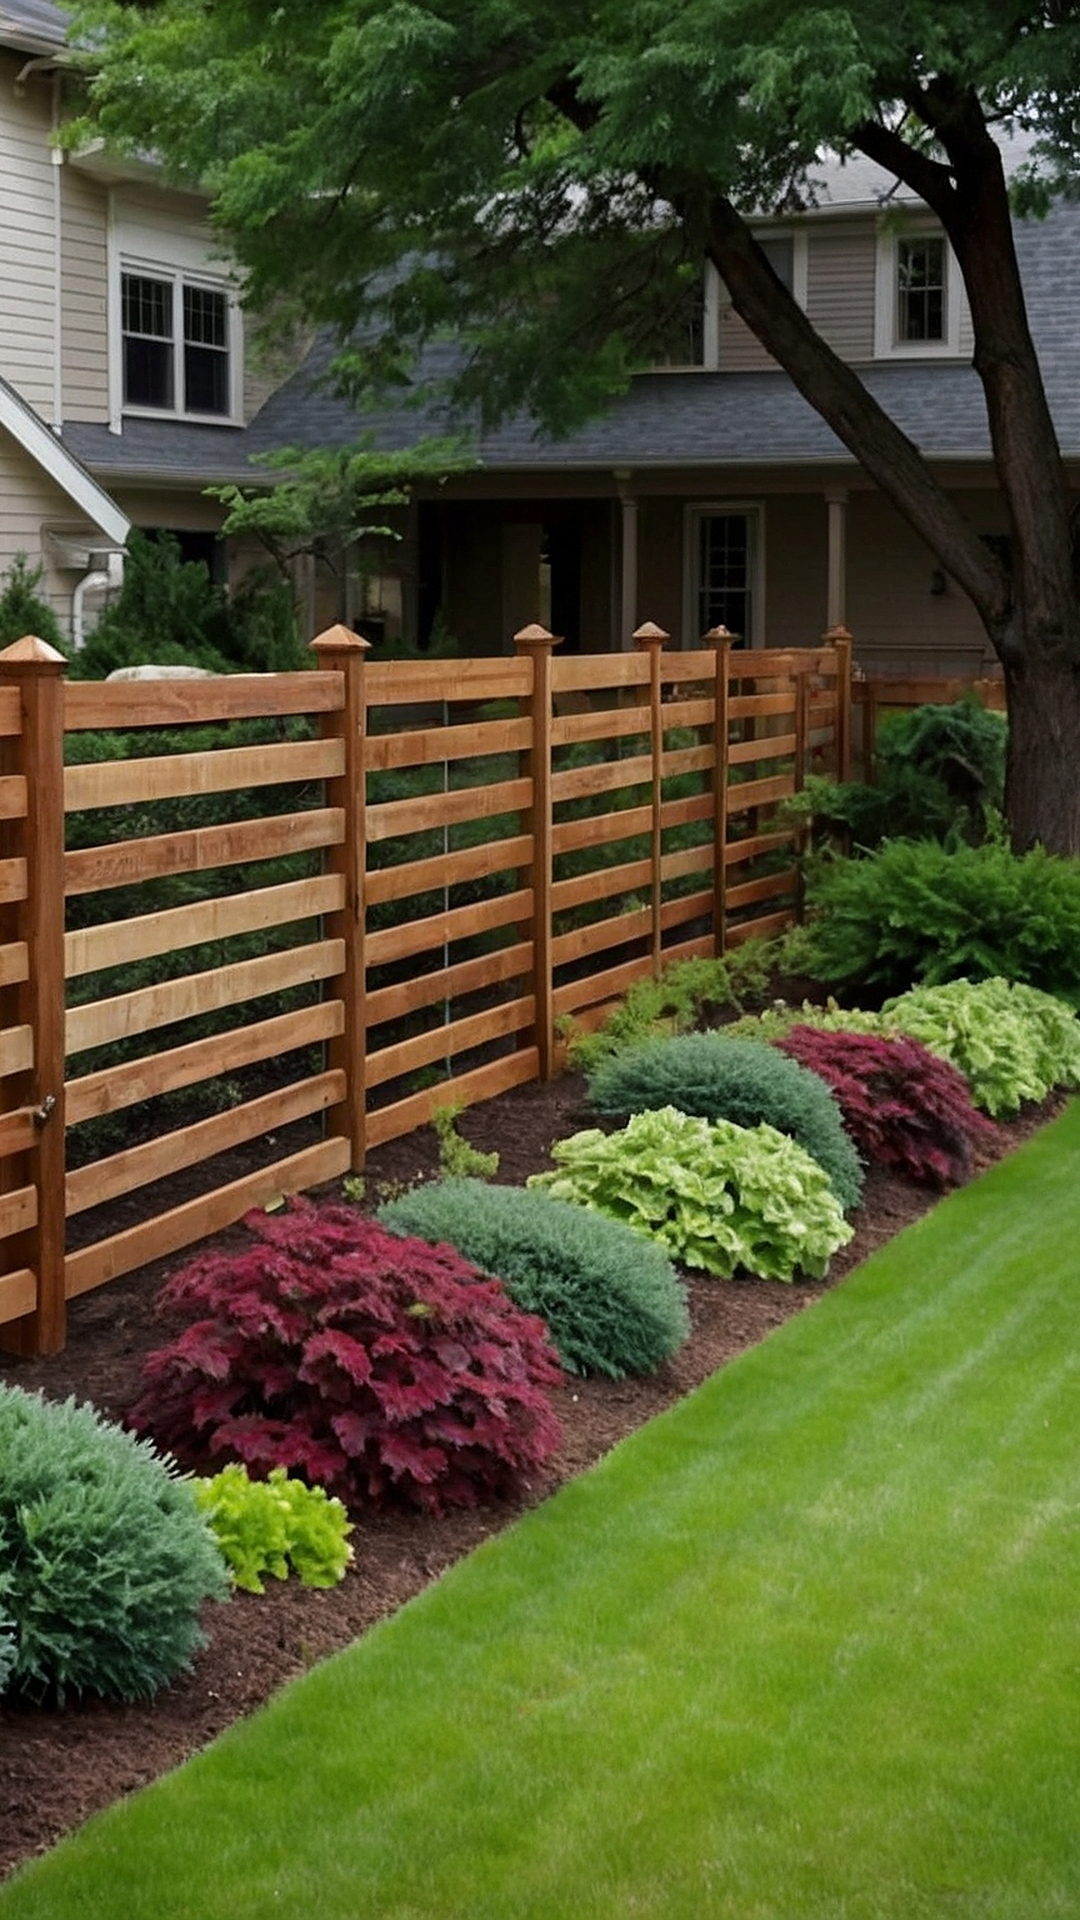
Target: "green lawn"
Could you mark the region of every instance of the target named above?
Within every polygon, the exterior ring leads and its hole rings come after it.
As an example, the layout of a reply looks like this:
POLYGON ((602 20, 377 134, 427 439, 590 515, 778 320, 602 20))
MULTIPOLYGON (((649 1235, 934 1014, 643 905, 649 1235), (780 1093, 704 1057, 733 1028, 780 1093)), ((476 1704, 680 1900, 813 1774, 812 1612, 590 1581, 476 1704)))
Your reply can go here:
POLYGON ((942 1205, 822 1301, 454 1571, 358 1646, 325 1664, 186 1768, 99 1819, 0 1893, 0 1919, 261 1920, 274 1913, 331 1920, 623 1920, 626 1915, 712 1920, 917 1920, 929 1915, 1028 1920, 1080 1915, 1080 1102, 1017 1156, 942 1205))

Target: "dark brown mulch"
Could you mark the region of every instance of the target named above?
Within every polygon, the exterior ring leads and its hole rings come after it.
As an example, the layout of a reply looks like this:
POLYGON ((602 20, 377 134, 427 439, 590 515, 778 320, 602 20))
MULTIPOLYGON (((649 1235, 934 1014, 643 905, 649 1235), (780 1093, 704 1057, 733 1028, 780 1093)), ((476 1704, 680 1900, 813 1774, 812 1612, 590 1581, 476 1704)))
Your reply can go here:
MULTIPOLYGON (((405 1602, 462 1555, 569 1477, 587 1468, 628 1433, 695 1387, 725 1362, 817 1299, 825 1287, 753 1281, 726 1284, 699 1280, 689 1283, 693 1336, 679 1354, 649 1379, 620 1382, 570 1380, 555 1396, 566 1439, 556 1462, 526 1490, 519 1505, 434 1519, 401 1515, 363 1518, 354 1533, 355 1565, 339 1588, 327 1593, 274 1582, 264 1597, 237 1594, 229 1605, 207 1608, 208 1643, 191 1672, 147 1704, 120 1706, 91 1701, 57 1710, 0 1703, 0 1873, 46 1847, 98 1809, 179 1763, 317 1659, 341 1647, 405 1602)), ((152 1309, 158 1286, 176 1260, 128 1276, 74 1303, 66 1352, 45 1362, 0 1357, 0 1378, 62 1399, 71 1393, 119 1419, 136 1394, 142 1356, 163 1339, 152 1309)), ((501 1153, 499 1178, 516 1182, 547 1164, 550 1142, 589 1122, 578 1077, 569 1074, 550 1085, 529 1085, 471 1110, 460 1128, 475 1146, 501 1153)), ((829 1286, 932 1204, 933 1197, 883 1173, 870 1175, 853 1242, 835 1260, 829 1286)), ((437 1147, 429 1128, 373 1152, 367 1176, 370 1203, 437 1169, 437 1147)), ((1052 1100, 1002 1130, 1001 1151, 1010 1150, 1060 1107, 1052 1100)))

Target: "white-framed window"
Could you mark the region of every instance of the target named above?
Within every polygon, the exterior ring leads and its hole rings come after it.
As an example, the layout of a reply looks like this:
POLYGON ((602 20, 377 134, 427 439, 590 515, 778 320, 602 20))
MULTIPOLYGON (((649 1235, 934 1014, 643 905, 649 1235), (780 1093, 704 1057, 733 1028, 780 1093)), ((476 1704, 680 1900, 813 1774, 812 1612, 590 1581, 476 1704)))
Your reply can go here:
POLYGON ((878 234, 875 312, 875 355, 879 358, 960 357, 965 300, 962 279, 956 257, 940 227, 931 221, 884 223, 878 234))
POLYGON ((686 510, 686 538, 684 643, 692 646, 710 629, 723 624, 747 646, 761 645, 764 627, 764 512, 761 504, 736 501, 694 504, 686 510))
POLYGON ((225 267, 212 260, 210 239, 201 242, 190 230, 155 231, 147 225, 114 217, 110 230, 110 425, 119 432, 123 417, 166 417, 220 424, 242 425, 242 323, 235 287, 225 267))

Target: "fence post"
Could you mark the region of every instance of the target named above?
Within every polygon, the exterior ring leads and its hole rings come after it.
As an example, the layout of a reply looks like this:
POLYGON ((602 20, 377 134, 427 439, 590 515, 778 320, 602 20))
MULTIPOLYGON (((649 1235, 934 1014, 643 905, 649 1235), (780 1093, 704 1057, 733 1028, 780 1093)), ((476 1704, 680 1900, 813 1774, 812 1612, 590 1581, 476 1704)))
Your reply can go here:
POLYGON ((713 819, 714 823, 714 911, 714 953, 719 958, 726 950, 726 857, 728 822, 730 656, 734 637, 723 624, 708 631, 704 636, 705 645, 713 647, 715 655, 714 698, 714 741, 715 747, 713 819))
POLYGON ((853 637, 844 625, 828 628, 823 637, 824 644, 834 647, 836 654, 836 779, 840 782, 847 782, 851 776, 852 717, 852 661, 853 637))
POLYGON ((0 684, 19 687, 22 732, 12 742, 5 770, 25 777, 27 794, 25 818, 10 822, 4 836, 4 851, 26 860, 25 896, 4 913, 13 939, 26 945, 26 978, 3 990, 4 1025, 28 1026, 32 1034, 32 1066, 4 1082, 2 1108, 6 1114, 21 1108, 34 1118, 34 1144, 25 1152, 5 1161, 0 1168, 3 1189, 33 1184, 37 1195, 37 1223, 5 1239, 6 1270, 30 1269, 36 1276, 36 1309, 0 1328, 0 1344, 10 1352, 47 1355, 62 1349, 66 1333, 65 1248, 65 1083, 64 818, 64 657, 32 634, 0 651, 0 684))
POLYGON ((662 968, 662 793, 664 749, 663 744, 661 654, 671 635, 649 620, 633 631, 632 639, 636 649, 649 655, 650 679, 650 725, 652 776, 651 878, 652 962, 653 977, 658 979, 662 968))
POLYGON ((533 840, 532 889, 533 986, 535 1001, 535 1030, 540 1080, 551 1080, 555 1070, 552 940, 553 818, 551 774, 552 652, 559 639, 535 622, 516 632, 512 639, 521 656, 531 656, 533 665, 531 702, 532 742, 528 763, 532 784, 531 831, 533 840))
POLYGON ((342 974, 332 984, 344 1002, 344 1031, 328 1044, 328 1067, 345 1072, 345 1099, 327 1113, 327 1127, 340 1131, 349 1140, 351 1170, 362 1171, 366 1152, 366 1014, 365 911, 366 823, 365 741, 366 727, 365 659, 370 643, 339 623, 315 637, 310 644, 321 669, 342 673, 344 701, 341 710, 323 716, 323 734, 344 740, 344 769, 342 775, 327 782, 327 804, 344 810, 343 841, 328 851, 327 870, 344 875, 344 909, 326 918, 326 934, 344 941, 344 964, 342 974))

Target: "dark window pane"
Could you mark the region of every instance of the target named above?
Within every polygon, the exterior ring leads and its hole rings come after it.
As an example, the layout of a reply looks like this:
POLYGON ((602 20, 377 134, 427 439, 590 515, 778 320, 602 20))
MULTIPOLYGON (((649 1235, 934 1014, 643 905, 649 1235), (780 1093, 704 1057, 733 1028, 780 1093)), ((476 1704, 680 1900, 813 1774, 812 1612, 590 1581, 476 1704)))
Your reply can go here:
POLYGON ((185 410, 191 413, 229 414, 229 383, 228 354, 213 348, 187 345, 184 351, 185 410))
POLYGON ((720 624, 747 640, 751 637, 752 621, 751 587, 752 581, 749 515, 741 514, 718 514, 703 517, 700 523, 698 612, 700 632, 704 632, 720 624))
POLYGON ((758 236, 758 243, 768 259, 773 271, 789 292, 793 291, 794 279, 794 243, 792 237, 766 237, 758 236))
POLYGON ((183 290, 184 334, 185 343, 227 349, 227 299, 224 292, 186 285, 183 290))
POLYGON ((173 349, 170 341, 125 336, 123 343, 123 397, 125 405, 153 407, 171 410, 174 406, 173 365, 173 349))
POLYGON ((172 312, 172 287, 170 283, 139 275, 123 274, 122 279, 122 332, 172 340, 173 331, 172 312))
POLYGON ((897 255, 898 277, 898 338, 904 342, 937 341, 945 339, 945 260, 944 241, 939 238, 899 241, 897 255))

